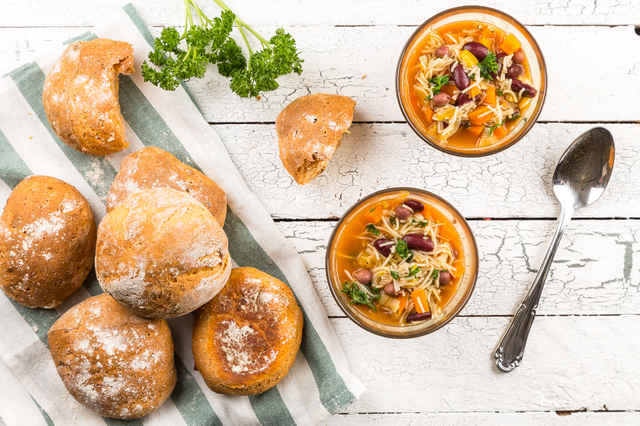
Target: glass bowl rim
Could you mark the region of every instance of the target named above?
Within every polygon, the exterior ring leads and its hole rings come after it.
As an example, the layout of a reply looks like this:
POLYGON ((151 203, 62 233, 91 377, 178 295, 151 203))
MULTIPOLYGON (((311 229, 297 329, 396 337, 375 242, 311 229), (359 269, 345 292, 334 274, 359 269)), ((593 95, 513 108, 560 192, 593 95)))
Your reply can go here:
POLYGON ((325 255, 325 272, 330 291, 335 302, 346 316, 357 325, 367 331, 382 337, 398 339, 406 339, 420 337, 434 332, 445 326, 459 314, 466 305, 474 291, 478 276, 479 268, 479 260, 477 243, 470 226, 463 215, 453 206, 443 198, 429 191, 420 188, 406 187, 394 187, 376 191, 361 198, 348 208, 335 225, 329 238, 325 255), (377 196, 387 193, 398 192, 402 191, 420 193, 437 200, 443 204, 469 230, 468 235, 473 252, 472 255, 475 259, 475 266, 469 288, 466 296, 451 313, 451 315, 443 321, 435 326, 421 330, 412 334, 402 334, 396 335, 388 334, 370 327, 360 322, 343 304, 336 293, 336 289, 332 282, 330 271, 330 252, 339 229, 349 215, 368 201, 377 196))
POLYGON ((511 147, 525 137, 537 122, 544 106, 548 89, 547 76, 547 68, 543 53, 534 37, 522 23, 510 15, 500 10, 489 7, 477 5, 467 5, 452 8, 442 11, 432 16, 425 21, 410 35, 401 52, 396 68, 395 85, 396 97, 403 116, 408 124, 417 136, 432 147, 444 153, 456 156, 470 158, 487 156, 496 154, 505 150, 511 147), (519 30, 523 32, 534 51, 537 53, 536 58, 540 65, 544 90, 538 94, 539 98, 539 106, 532 116, 530 120, 526 123, 519 136, 495 149, 477 153, 460 151, 449 150, 439 144, 435 143, 420 131, 413 123, 408 114, 402 101, 402 97, 400 87, 401 72, 402 64, 408 49, 414 40, 427 25, 438 19, 442 16, 454 12, 462 13, 466 12, 471 13, 480 12, 486 11, 498 16, 502 19, 507 20, 511 20, 519 30))

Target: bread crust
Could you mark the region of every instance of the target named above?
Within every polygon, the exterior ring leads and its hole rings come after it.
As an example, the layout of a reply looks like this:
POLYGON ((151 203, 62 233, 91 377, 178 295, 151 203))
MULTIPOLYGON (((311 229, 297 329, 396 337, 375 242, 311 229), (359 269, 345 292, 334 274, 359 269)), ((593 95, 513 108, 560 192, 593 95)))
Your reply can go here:
POLYGON ((244 267, 232 270, 229 280, 223 290, 211 301, 196 311, 192 344, 196 371, 200 372, 209 388, 218 393, 234 395, 256 395, 276 386, 286 375, 294 363, 301 341, 303 325, 303 316, 292 292, 283 282, 254 268, 244 267))
POLYGON ((318 93, 301 97, 292 102, 279 113, 276 122, 276 129, 278 136, 280 158, 285 168, 298 183, 304 185, 316 177, 322 172, 340 144, 342 137, 351 125, 356 102, 348 97, 339 95, 318 93))
POLYGON ((26 178, 17 185, 11 194, 0 218, 0 286, 7 295, 22 305, 32 308, 54 308, 79 288, 83 283, 92 267, 96 238, 96 226, 89 203, 74 187, 56 178, 45 176, 31 176, 26 178))
POLYGON ((174 361, 174 346, 168 324, 164 319, 149 320, 135 316, 121 306, 110 296, 103 294, 85 300, 73 307, 54 323, 48 334, 49 346, 57 371, 70 394, 82 404, 103 416, 121 419, 137 419, 157 409, 170 395, 177 381, 177 373, 174 361))
POLYGON ((96 274, 102 288, 125 307, 137 315, 149 318, 165 318, 183 315, 196 309, 213 298, 226 283, 231 269, 227 237, 217 221, 201 203, 185 193, 168 188, 152 188, 132 195, 103 219, 98 228, 96 255, 96 274))
POLYGON ((129 43, 104 39, 97 39, 90 41, 78 41, 68 46, 57 63, 51 68, 45 79, 43 91, 43 106, 50 124, 57 135, 69 146, 83 153, 95 156, 101 156, 117 152, 127 148, 129 144, 125 139, 124 121, 120 111, 118 85, 118 74, 130 74, 134 73, 132 47, 129 43))
POLYGON ((227 198, 225 193, 215 182, 199 171, 181 162, 169 152, 157 147, 145 147, 127 156, 122 160, 121 167, 110 189, 107 201, 107 211, 109 212, 113 210, 131 195, 146 189, 161 187, 166 187, 185 192, 199 201, 208 209, 222 227, 226 218, 227 198))

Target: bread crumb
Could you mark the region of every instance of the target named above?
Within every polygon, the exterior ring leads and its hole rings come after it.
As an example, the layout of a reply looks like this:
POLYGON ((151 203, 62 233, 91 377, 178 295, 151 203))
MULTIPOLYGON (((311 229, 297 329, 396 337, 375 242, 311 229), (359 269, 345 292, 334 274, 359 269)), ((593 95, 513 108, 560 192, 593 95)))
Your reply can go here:
POLYGON ((363 75, 362 75, 361 79, 367 78, 365 77, 368 75, 365 74, 363 75))

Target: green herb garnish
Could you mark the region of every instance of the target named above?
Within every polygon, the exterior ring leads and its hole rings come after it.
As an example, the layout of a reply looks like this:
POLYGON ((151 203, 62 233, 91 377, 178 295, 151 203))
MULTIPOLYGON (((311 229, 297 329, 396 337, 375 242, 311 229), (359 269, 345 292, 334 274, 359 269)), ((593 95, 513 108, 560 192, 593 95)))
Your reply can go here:
POLYGON ((469 76, 470 79, 475 79, 475 74, 472 74, 470 75, 469 76))
POLYGON ((390 270, 390 273, 391 277, 392 277, 397 280, 398 279, 399 279, 398 273, 396 271, 390 270))
POLYGON ((362 304, 370 307, 375 312, 377 312, 375 305, 374 306, 373 301, 380 298, 380 290, 372 288, 372 292, 376 295, 371 296, 359 288, 356 284, 345 281, 342 286, 342 292, 348 296, 352 305, 362 304))
POLYGON ((439 275, 440 272, 445 270, 442 270, 434 269, 432 273, 432 278, 435 279, 433 280, 438 279, 439 275))
POLYGON ((372 224, 367 224, 366 226, 366 230, 374 235, 379 236, 381 235, 380 231, 372 224))
POLYGON ((449 82, 449 76, 438 76, 440 77, 435 77, 428 80, 428 81, 434 85, 433 92, 434 96, 435 95, 439 94, 442 87, 443 86, 449 82))
POLYGON ((154 69, 145 61, 142 65, 142 75, 145 80, 165 90, 175 91, 181 80, 204 77, 208 64, 216 64, 220 74, 225 77, 231 77, 230 88, 241 97, 257 96, 260 92, 276 90, 279 86, 275 78, 294 72, 301 75, 303 60, 299 58, 294 39, 281 28, 277 29, 275 34, 270 40, 266 40, 239 18, 220 0, 214 0, 223 10, 220 17, 209 19, 196 4, 194 0, 184 0, 186 16, 185 30, 181 35, 175 27, 165 27, 155 42, 154 51, 149 53, 149 61, 161 69, 154 69), (249 54, 248 62, 235 40, 230 35, 234 22, 246 44, 249 54), (260 42, 262 50, 254 52, 244 31, 251 32, 260 42), (184 41, 186 45, 186 50, 182 50, 179 45, 184 41), (193 11, 198 19, 199 24, 195 21, 193 11))
POLYGON ((516 120, 521 117, 519 114, 517 115, 515 115, 510 118, 510 121, 512 121, 516 120))
POLYGON ((420 273, 420 268, 416 265, 414 265, 409 271, 408 277, 416 277, 418 273, 419 271, 420 273))
POLYGON ((501 96, 503 95, 503 91, 499 90, 496 90, 497 95, 501 96))
POLYGON ((490 128, 490 137, 496 129, 504 124, 505 120, 504 118, 501 123, 497 124, 496 124, 490 128))
POLYGON ((408 246, 405 240, 401 239, 399 239, 395 247, 395 251, 401 258, 405 258, 410 257, 411 253, 408 248, 408 246))
POLYGON ((389 221, 390 225, 392 226, 396 226, 397 220, 396 218, 391 218, 389 221))
POLYGON ((478 65, 480 72, 482 78, 488 80, 493 80, 491 73, 497 73, 498 69, 498 65, 496 56, 490 50, 487 55, 478 65))
POLYGON ((417 225, 421 227, 425 227, 428 226, 428 221, 417 221, 414 219, 412 219, 412 225, 417 225))

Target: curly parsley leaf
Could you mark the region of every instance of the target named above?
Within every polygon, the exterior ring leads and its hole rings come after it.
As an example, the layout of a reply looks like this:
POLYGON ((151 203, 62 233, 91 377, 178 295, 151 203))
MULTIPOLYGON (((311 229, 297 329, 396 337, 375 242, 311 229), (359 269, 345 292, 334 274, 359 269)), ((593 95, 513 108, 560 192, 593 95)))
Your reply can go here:
POLYGON ((371 224, 367 224, 366 227, 367 232, 374 234, 372 235, 380 236, 381 234, 379 230, 377 229, 375 225, 371 224))
POLYGON ((399 276, 397 272, 397 271, 392 270, 388 271, 390 272, 391 277, 397 280, 398 278, 399 280, 399 276))
POLYGON ((493 80, 492 74, 497 73, 498 69, 498 64, 496 56, 490 51, 489 51, 486 57, 478 65, 480 72, 482 78, 488 80, 493 80))
POLYGON ((149 60, 156 68, 152 67, 145 61, 142 65, 142 75, 145 80, 166 90, 175 90, 182 80, 204 77, 208 64, 216 64, 220 75, 231 78, 230 88, 241 97, 258 96, 259 92, 271 91, 280 87, 275 78, 295 72, 300 75, 302 71, 302 60, 296 47, 294 39, 281 28, 276 30, 276 34, 270 40, 266 40, 240 19, 220 0, 214 0, 223 10, 221 16, 210 20, 192 0, 185 0, 187 22, 185 30, 181 35, 174 27, 164 28, 154 44, 154 51, 149 53, 149 60), (249 61, 245 57, 242 50, 230 36, 234 23, 240 31, 249 51, 249 61), (250 32, 261 42, 262 50, 254 53, 246 37, 245 31, 250 32), (194 12, 200 24, 194 23, 194 12), (181 49, 181 44, 185 44, 186 50, 181 49))
POLYGON ((430 83, 434 85, 433 89, 432 90, 434 95, 435 95, 439 94, 442 87, 443 86, 449 82, 449 76, 440 76, 438 77, 434 77, 428 80, 430 83))
POLYGON ((395 247, 395 252, 402 258, 408 258, 411 254, 411 253, 405 240, 401 239, 399 239, 395 247))
POLYGON ((342 286, 341 291, 345 294, 351 299, 350 302, 352 305, 361 304, 368 306, 375 312, 377 312, 376 308, 373 302, 380 298, 380 291, 375 289, 371 289, 375 296, 371 296, 367 293, 362 290, 354 283, 349 282, 345 281, 342 286))
POLYGON ((414 265, 409 271, 408 277, 416 277, 419 272, 420 272, 420 268, 416 265, 414 265))

